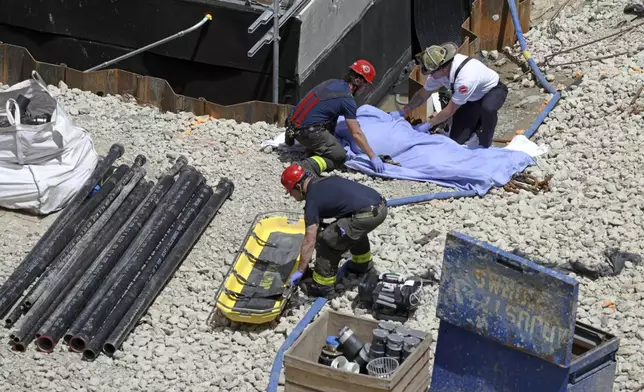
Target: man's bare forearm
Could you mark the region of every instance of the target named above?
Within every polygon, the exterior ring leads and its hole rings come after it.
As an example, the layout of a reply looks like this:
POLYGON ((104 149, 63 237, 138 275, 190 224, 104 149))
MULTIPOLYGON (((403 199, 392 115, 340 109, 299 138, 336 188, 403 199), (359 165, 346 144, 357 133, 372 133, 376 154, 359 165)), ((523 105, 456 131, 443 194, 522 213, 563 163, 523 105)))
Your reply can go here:
POLYGON ((402 109, 405 115, 410 111, 415 109, 425 103, 427 99, 428 99, 427 94, 425 89, 419 89, 413 96, 409 101, 408 104, 403 106, 402 109))
POLYGON ((346 122, 352 137, 355 142, 366 155, 370 158, 375 157, 375 154, 369 145, 365 135, 362 131, 357 120, 347 120, 346 122))
POLYGON ((435 115, 431 119, 427 122, 433 127, 446 121, 454 115, 459 106, 450 101, 450 103, 443 109, 435 115))
POLYGON ((361 149, 369 158, 374 158, 375 154, 370 147, 364 134, 361 130, 356 132, 353 136, 354 140, 356 143, 361 149))
POLYGON ((299 269, 301 272, 305 272, 311 260, 313 252, 314 251, 317 237, 317 231, 318 225, 313 225, 308 227, 301 246, 300 255, 299 269))
POLYGON ((451 116, 451 114, 447 113, 447 112, 443 110, 439 112, 427 122, 432 126, 432 127, 442 123, 448 120, 451 116))

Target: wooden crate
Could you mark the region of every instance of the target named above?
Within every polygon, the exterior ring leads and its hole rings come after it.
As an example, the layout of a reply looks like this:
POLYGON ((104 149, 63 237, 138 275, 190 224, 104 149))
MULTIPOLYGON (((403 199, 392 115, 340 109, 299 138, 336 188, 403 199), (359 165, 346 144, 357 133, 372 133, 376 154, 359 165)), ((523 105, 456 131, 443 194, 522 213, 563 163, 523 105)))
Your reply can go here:
POLYGON ((427 391, 430 379, 429 370, 429 351, 431 343, 431 335, 425 333, 425 338, 421 343, 393 374, 390 379, 382 379, 368 375, 351 373, 331 368, 317 363, 320 352, 324 345, 326 336, 337 335, 344 326, 349 326, 360 339, 367 343, 372 341, 372 329, 377 328, 378 322, 372 320, 338 312, 327 310, 305 329, 302 334, 284 354, 285 378, 285 392, 310 392, 314 391, 335 392, 345 391, 354 392, 378 392, 382 391, 395 392, 423 392, 427 391))

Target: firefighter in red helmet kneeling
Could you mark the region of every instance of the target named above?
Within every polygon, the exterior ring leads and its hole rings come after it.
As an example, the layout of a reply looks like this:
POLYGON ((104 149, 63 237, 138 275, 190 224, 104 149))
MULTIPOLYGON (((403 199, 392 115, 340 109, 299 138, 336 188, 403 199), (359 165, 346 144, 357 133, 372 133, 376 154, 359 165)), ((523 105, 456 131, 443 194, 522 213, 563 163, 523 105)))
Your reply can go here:
POLYGON ((296 201, 305 201, 304 216, 306 230, 300 253, 299 269, 289 278, 289 286, 297 285, 306 271, 314 251, 317 247, 316 260, 310 283, 299 285, 308 296, 332 298, 336 295, 335 287, 338 265, 344 253, 350 250, 351 258, 347 265, 347 270, 361 275, 369 271, 373 266, 370 244, 368 234, 382 224, 387 215, 386 200, 375 190, 359 183, 337 176, 320 177, 312 175, 309 171, 297 164, 292 164, 283 171, 280 181, 287 191, 296 201), (323 219, 335 218, 336 220, 319 233, 318 229, 323 219))
POLYGON ((295 140, 305 147, 310 156, 298 164, 317 176, 326 171, 331 171, 343 165, 346 159, 346 153, 334 135, 337 122, 340 116, 344 116, 349 130, 355 142, 369 158, 374 170, 379 173, 384 172, 384 163, 372 150, 357 120, 357 104, 354 97, 365 93, 372 87, 376 72, 372 64, 365 60, 358 60, 352 64, 344 79, 331 79, 321 83, 312 89, 292 110, 286 120, 286 144, 293 145, 295 140))

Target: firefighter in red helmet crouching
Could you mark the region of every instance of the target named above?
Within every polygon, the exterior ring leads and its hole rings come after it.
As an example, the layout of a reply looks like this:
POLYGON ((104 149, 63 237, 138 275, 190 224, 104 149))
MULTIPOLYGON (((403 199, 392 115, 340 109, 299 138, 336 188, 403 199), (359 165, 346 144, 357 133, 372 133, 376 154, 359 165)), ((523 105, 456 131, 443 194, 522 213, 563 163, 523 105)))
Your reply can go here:
POLYGON ((384 172, 384 163, 372 150, 356 118, 357 106, 355 96, 363 94, 371 88, 376 75, 375 69, 371 63, 365 60, 358 60, 352 64, 344 79, 332 79, 322 82, 311 90, 292 110, 286 120, 286 145, 293 145, 295 140, 305 147, 310 156, 298 164, 317 176, 326 171, 332 171, 343 165, 346 159, 346 153, 334 135, 337 122, 340 116, 344 116, 349 130, 355 142, 369 158, 374 170, 379 173, 384 172))
POLYGON ((293 163, 282 172, 281 181, 287 192, 297 201, 305 201, 304 216, 306 230, 300 253, 299 267, 289 280, 289 286, 297 285, 302 278, 312 257, 313 250, 317 248, 316 259, 310 284, 300 286, 309 297, 320 297, 333 298, 336 294, 335 287, 338 265, 344 253, 350 250, 351 258, 347 265, 347 270, 361 275, 369 271, 373 264, 368 234, 383 223, 387 215, 386 200, 375 190, 359 183, 337 176, 320 177, 312 175, 307 169, 293 163), (323 219, 336 218, 318 234, 318 229, 323 219))

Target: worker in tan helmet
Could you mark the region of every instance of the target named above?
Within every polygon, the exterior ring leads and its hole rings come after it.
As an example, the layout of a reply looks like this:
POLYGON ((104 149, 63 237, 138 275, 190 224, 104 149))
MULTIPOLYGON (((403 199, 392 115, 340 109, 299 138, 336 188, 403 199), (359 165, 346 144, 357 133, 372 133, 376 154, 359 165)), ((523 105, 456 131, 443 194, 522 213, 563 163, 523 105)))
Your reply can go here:
POLYGON ((442 86, 450 90, 452 95, 449 104, 435 115, 425 124, 416 130, 428 131, 452 118, 452 122, 449 132, 449 137, 462 145, 472 138, 475 133, 478 137, 479 145, 486 148, 491 146, 493 139, 498 117, 498 112, 505 102, 509 90, 500 79, 499 74, 478 60, 458 53, 458 47, 452 42, 439 45, 431 46, 415 56, 415 61, 421 68, 422 73, 428 76, 423 89, 418 90, 406 105, 396 112, 390 113, 395 117, 405 116, 412 110, 421 105, 429 99, 432 93, 442 86))

